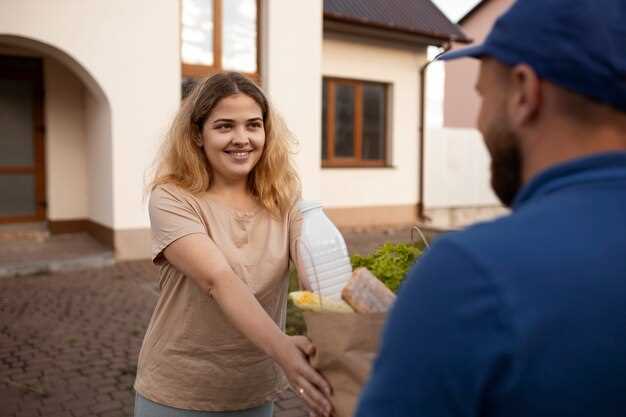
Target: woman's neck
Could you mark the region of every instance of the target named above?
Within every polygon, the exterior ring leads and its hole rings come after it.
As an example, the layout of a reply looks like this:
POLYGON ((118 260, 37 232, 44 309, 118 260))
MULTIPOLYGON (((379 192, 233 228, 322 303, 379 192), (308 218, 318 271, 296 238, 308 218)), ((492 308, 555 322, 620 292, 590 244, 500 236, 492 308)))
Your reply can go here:
POLYGON ((233 183, 217 182, 211 186, 208 192, 209 194, 220 201, 238 209, 247 210, 256 207, 256 199, 249 190, 245 181, 243 182, 233 183))

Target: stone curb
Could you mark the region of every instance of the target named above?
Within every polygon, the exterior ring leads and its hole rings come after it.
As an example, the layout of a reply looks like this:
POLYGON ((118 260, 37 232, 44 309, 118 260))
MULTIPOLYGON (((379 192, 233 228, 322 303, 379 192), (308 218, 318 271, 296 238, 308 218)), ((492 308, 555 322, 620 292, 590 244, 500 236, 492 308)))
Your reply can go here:
POLYGON ((72 259, 56 260, 45 260, 28 263, 23 262, 12 264, 0 265, 0 278, 6 278, 33 275, 47 274, 56 272, 95 268, 100 268, 110 266, 115 263, 113 252, 104 252, 96 255, 84 256, 72 259))

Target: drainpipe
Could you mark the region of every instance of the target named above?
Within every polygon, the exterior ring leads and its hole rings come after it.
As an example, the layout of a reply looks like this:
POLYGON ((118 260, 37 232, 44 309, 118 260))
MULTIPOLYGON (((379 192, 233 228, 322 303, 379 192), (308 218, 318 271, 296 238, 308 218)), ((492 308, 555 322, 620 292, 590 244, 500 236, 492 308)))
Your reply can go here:
POLYGON ((426 86, 426 71, 430 64, 437 60, 442 54, 450 50, 452 46, 451 42, 444 44, 442 51, 433 58, 425 63, 420 69, 420 97, 419 120, 419 131, 418 135, 419 145, 418 149, 419 153, 418 193, 417 218, 419 222, 429 222, 431 219, 424 215, 424 194, 425 158, 424 154, 425 144, 425 108, 426 86))

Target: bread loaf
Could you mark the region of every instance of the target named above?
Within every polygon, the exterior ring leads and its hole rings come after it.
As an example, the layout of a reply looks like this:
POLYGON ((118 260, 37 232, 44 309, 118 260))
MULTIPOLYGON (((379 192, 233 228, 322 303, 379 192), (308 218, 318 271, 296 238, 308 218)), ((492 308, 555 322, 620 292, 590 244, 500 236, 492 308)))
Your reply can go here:
POLYGON ((342 299, 346 301, 357 313, 376 313, 388 311, 395 299, 395 294, 390 290, 366 268, 358 268, 353 273, 351 278, 342 291, 342 299))

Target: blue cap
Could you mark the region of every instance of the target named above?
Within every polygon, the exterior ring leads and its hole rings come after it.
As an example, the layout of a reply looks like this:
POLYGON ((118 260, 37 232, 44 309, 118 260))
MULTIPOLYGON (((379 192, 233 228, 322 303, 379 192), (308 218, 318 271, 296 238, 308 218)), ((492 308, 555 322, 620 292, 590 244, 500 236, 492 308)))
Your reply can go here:
POLYGON ((463 57, 480 57, 489 56, 511 66, 524 63, 532 67, 539 77, 576 93, 626 112, 626 0, 517 0, 509 10, 498 19, 483 44, 448 52, 441 56, 440 60, 450 60, 463 57))

